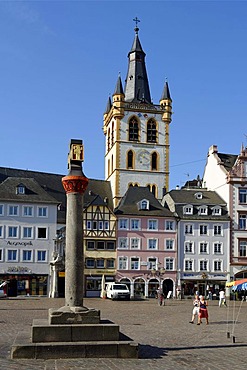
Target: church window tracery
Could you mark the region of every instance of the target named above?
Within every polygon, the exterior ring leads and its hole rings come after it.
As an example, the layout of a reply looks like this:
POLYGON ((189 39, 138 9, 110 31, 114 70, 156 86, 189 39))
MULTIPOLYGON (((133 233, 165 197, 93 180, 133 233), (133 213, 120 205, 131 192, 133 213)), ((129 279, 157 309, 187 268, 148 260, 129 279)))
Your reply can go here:
POLYGON ((157 125, 154 119, 150 119, 147 124, 147 142, 152 142, 156 143, 157 141, 157 125))
POLYGON ((132 169, 133 167, 133 151, 131 150, 129 150, 127 154, 127 167, 128 169, 132 169))
POLYGON ((132 117, 129 122, 129 128, 128 133, 129 131, 129 141, 138 141, 139 139, 139 125, 137 119, 134 117, 132 117))
POLYGON ((151 169, 153 170, 157 170, 157 154, 155 151, 153 154, 152 152, 151 161, 151 169))

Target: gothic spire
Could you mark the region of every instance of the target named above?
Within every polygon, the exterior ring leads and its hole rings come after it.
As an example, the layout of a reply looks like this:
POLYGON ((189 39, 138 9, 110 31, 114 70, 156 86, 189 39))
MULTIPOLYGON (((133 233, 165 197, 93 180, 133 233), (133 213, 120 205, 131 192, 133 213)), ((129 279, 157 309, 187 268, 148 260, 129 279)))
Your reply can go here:
POLYGON ((117 94, 124 94, 123 87, 122 88, 122 83, 121 79, 120 74, 119 74, 116 85, 114 95, 117 94))
POLYGON ((135 32, 135 36, 133 44, 131 49, 128 55, 129 60, 127 76, 125 83, 125 101, 130 102, 146 103, 151 104, 151 100, 148 80, 145 63, 145 57, 146 55, 142 48, 138 35, 139 28, 137 26, 138 19, 137 18, 133 20, 136 22, 135 32))
POLYGON ((168 100, 166 99, 172 100, 171 97, 169 89, 168 83, 166 80, 163 91, 161 98, 161 100, 168 100))

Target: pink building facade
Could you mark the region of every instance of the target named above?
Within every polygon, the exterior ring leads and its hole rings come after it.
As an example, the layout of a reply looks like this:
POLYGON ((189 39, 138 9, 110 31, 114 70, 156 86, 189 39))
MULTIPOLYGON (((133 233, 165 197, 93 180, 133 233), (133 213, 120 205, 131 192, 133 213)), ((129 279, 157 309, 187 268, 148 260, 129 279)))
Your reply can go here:
POLYGON ((175 296, 177 284, 177 229, 176 220, 172 213, 161 205, 147 189, 143 195, 143 188, 130 188, 127 192, 129 196, 123 200, 124 205, 120 204, 117 212, 117 265, 116 280, 125 283, 129 286, 132 298, 139 297, 155 297, 157 289, 161 288, 165 296, 175 296), (130 199, 135 199, 134 201, 129 203, 130 199))

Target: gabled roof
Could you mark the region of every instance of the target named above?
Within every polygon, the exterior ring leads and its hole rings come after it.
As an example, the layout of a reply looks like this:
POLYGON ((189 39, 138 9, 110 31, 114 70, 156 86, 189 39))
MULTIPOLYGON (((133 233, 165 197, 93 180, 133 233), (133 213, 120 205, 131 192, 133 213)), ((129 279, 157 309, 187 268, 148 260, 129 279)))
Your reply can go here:
POLYGON ((213 191, 209 191, 205 189, 188 189, 184 190, 183 189, 179 190, 172 190, 164 196, 165 203, 168 196, 173 200, 175 207, 176 214, 183 219, 196 219, 205 220, 209 219, 218 220, 229 220, 226 203, 217 193, 213 191), (188 215, 184 214, 183 209, 184 205, 189 205, 193 206, 193 215, 188 215), (200 215, 198 211, 200 206, 208 206, 208 215, 200 215), (221 215, 212 215, 212 209, 217 206, 221 206, 222 211, 221 215), (202 197, 198 197, 199 193, 201 193, 202 197))
POLYGON ((220 164, 224 166, 227 171, 230 171, 235 163, 237 158, 238 158, 238 155, 228 154, 221 153, 217 153, 218 157, 220 158, 221 162, 220 164))
POLYGON ((173 213, 168 210, 168 209, 163 207, 160 203, 149 190, 147 187, 130 187, 127 191, 124 196, 121 200, 118 206, 115 210, 115 214, 119 215, 123 214, 124 215, 146 216, 167 217, 174 217, 173 213), (138 203, 143 200, 147 200, 149 203, 149 209, 145 210, 143 209, 139 209, 138 203))
POLYGON ((103 180, 99 180, 89 179, 89 181, 88 186, 84 195, 84 208, 86 208, 90 205, 107 205, 112 211, 113 209, 113 204, 112 193, 111 189, 110 182, 103 180))
POLYGON ((24 202, 28 203, 31 202, 56 204, 60 204, 55 198, 51 196, 39 185, 35 179, 31 178, 9 177, 3 181, 0 185, 0 200, 19 202, 24 202), (25 193, 17 193, 17 187, 21 185, 25 187, 25 193))
POLYGON ((61 180, 64 175, 47 173, 35 171, 19 169, 0 167, 0 183, 9 177, 31 178, 35 179, 38 183, 50 196, 55 198, 61 206, 58 209, 57 218, 58 216, 58 223, 66 223, 66 217, 65 213, 66 207, 66 195, 61 180))
MULTIPOLYGON (((40 172, 20 169, 16 169, 3 167, 0 167, 0 184, 8 178, 12 178, 33 179, 39 184, 50 197, 55 198, 61 206, 58 209, 57 218, 58 216, 57 222, 65 224, 66 220, 66 194, 62 184, 62 179, 65 175, 40 172)), ((104 201, 105 197, 111 210, 113 209, 113 204, 111 188, 109 182, 103 180, 99 180, 89 179, 89 183, 86 191, 84 196, 84 200, 85 206, 91 202, 94 199, 92 195, 89 196, 90 189, 94 196, 99 195, 104 201)))

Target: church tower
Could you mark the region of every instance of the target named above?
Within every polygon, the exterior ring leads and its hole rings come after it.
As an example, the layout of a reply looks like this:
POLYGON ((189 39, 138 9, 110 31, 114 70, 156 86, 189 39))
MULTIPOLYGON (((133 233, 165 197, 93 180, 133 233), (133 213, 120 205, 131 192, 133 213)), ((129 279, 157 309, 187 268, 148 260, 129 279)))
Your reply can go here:
POLYGON ((109 97, 104 115, 104 123, 103 127, 105 138, 105 179, 111 182, 114 204, 115 208, 127 190, 131 186, 147 186, 157 199, 161 200, 164 194, 169 189, 169 125, 172 119, 172 101, 167 81, 165 82, 164 89, 160 101, 158 105, 153 104, 151 98, 145 62, 145 53, 142 48, 138 35, 139 29, 137 26, 138 19, 136 18, 135 36, 133 44, 128 56, 128 70, 124 90, 122 85, 121 76, 118 77, 114 93, 111 98, 109 97))

